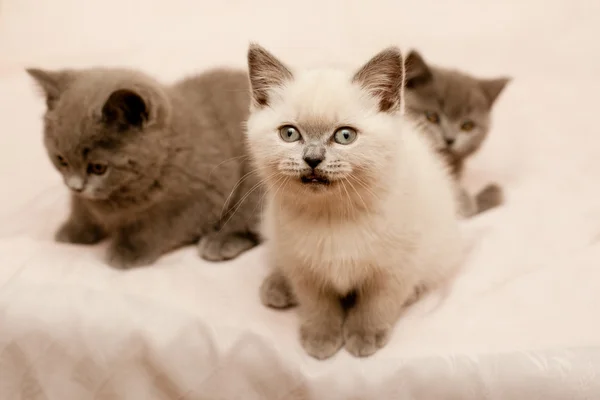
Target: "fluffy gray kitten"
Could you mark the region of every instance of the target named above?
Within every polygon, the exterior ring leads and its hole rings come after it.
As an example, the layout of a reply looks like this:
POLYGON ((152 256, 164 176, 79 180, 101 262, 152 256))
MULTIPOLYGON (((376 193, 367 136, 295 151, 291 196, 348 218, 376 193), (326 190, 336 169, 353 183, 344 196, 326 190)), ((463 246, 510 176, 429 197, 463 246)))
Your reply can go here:
MULTIPOLYGON (((491 125, 491 114, 494 103, 508 82, 509 78, 480 79, 455 70, 429 66, 418 52, 412 50, 406 59, 406 111, 427 134, 440 154, 446 161, 458 181, 461 175, 465 161, 479 149, 489 132, 491 125)), ((458 188, 461 210, 463 216, 471 216, 502 204, 503 200, 502 189, 496 184, 489 184, 473 198, 462 188, 458 188)))
POLYGON ((214 70, 179 82, 172 86, 165 86, 145 74, 133 70, 96 68, 83 70, 46 71, 38 69, 26 70, 44 91, 47 107, 44 119, 44 143, 51 161, 61 174, 72 195, 71 214, 56 234, 56 241, 91 245, 107 237, 111 238, 108 261, 113 267, 124 268, 150 264, 166 252, 184 245, 198 242, 199 252, 204 259, 215 261, 231 259, 259 243, 257 227, 261 187, 247 160, 243 132, 243 123, 247 119, 250 99, 247 73, 233 70, 214 70))

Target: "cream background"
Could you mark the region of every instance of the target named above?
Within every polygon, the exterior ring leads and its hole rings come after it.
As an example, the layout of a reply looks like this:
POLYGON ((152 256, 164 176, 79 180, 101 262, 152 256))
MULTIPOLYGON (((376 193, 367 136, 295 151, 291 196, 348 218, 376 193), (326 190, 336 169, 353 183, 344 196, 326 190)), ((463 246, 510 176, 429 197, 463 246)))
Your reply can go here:
POLYGON ((423 1, 310 0, 299 2, 257 0, 251 1, 3 0, 0 4, 0 349, 0 399, 287 399, 296 398, 337 399, 454 398, 559 399, 600 398, 600 323, 597 316, 600 291, 600 144, 598 123, 600 3, 593 0, 423 1), (279 313, 261 307, 256 290, 266 272, 260 247, 231 263, 216 265, 201 262, 191 247, 164 257, 155 267, 120 273, 102 265, 103 246, 91 249, 52 243, 52 234, 67 213, 67 196, 41 145, 41 116, 43 104, 23 70, 26 65, 46 68, 121 65, 143 68, 167 81, 209 66, 224 64, 243 66, 248 41, 256 40, 293 65, 310 65, 323 62, 356 65, 389 44, 419 48, 427 59, 484 76, 507 74, 515 78, 497 103, 494 129, 482 153, 468 166, 467 184, 474 190, 493 179, 507 188, 507 206, 463 224, 470 251, 462 273, 445 299, 430 298, 414 307, 398 325, 391 344, 371 358, 359 360, 342 351, 334 359, 322 363, 305 356, 296 339, 297 320, 293 312, 279 313))

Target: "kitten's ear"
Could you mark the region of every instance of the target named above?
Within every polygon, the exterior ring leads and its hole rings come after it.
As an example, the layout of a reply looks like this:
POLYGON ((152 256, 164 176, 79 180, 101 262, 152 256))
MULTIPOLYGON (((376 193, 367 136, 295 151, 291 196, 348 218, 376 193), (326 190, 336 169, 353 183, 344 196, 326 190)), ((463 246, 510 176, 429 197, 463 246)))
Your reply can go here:
POLYGON ((149 119, 149 115, 150 109, 149 105, 140 94, 135 91, 128 89, 120 89, 113 92, 106 101, 102 109, 103 121, 110 125, 116 125, 123 130, 130 127, 136 127, 141 128, 149 119))
POLYGON ((410 89, 415 88, 428 82, 432 79, 433 75, 430 69, 422 57, 418 52, 413 50, 408 55, 405 62, 405 71, 406 75, 405 82, 405 87, 410 89))
POLYGON ((55 71, 50 71, 34 68, 27 68, 26 71, 36 82, 43 92, 46 98, 46 103, 48 110, 51 110, 55 107, 56 103, 69 84, 74 78, 75 72, 67 70, 55 71))
POLYGON ((479 83, 488 101, 490 107, 492 106, 502 91, 505 87, 511 80, 510 78, 506 77, 491 79, 480 79, 479 83))
POLYGON ((391 47, 382 51, 376 55, 363 66, 354 76, 352 81, 359 84, 373 96, 379 99, 379 107, 381 112, 393 111, 399 106, 401 90, 403 79, 403 64, 402 55, 399 49, 395 47, 391 47))
POLYGON ((269 90, 275 87, 284 85, 286 81, 293 79, 293 74, 283 63, 261 46, 252 42, 249 47, 247 58, 248 58, 249 75, 252 92, 253 105, 258 108, 266 107, 269 102, 269 90))

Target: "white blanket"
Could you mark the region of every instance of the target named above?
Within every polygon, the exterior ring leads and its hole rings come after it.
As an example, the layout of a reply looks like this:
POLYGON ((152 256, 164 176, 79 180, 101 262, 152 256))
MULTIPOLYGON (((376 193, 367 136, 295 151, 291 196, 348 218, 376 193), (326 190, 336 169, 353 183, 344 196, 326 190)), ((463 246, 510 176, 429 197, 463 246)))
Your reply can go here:
POLYGON ((600 318, 600 133, 598 126, 600 3, 588 0, 470 1, 405 0, 215 1, 148 1, 4 0, 0 5, 0 366, 0 399, 7 399, 419 399, 600 399, 600 318), (418 303, 400 320, 390 344, 369 359, 355 359, 343 351, 325 362, 307 357, 297 341, 297 319, 294 311, 278 312, 264 308, 258 301, 258 287, 267 270, 260 247, 231 262, 216 265, 201 261, 192 247, 164 256, 155 266, 124 272, 103 265, 104 246, 86 247, 55 244, 51 235, 67 215, 67 192, 47 159, 40 139, 43 101, 22 69, 26 66, 50 68, 98 65, 125 65, 142 68, 166 81, 212 65, 243 65, 248 40, 256 40, 292 64, 313 64, 324 61, 357 66, 386 45, 419 48, 427 59, 485 76, 508 74, 514 78, 496 105, 494 128, 484 149, 469 165, 465 182, 474 190, 493 179, 507 190, 507 205, 462 224, 470 251, 463 269, 448 293, 438 293, 418 303))

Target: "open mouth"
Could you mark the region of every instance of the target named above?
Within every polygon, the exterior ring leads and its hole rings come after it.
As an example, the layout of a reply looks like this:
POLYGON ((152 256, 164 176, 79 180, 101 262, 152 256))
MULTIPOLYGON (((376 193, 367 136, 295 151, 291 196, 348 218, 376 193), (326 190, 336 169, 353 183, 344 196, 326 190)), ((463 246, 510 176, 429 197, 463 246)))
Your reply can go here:
POLYGON ((302 176, 301 180, 303 184, 322 185, 326 185, 330 184, 330 181, 326 178, 322 176, 314 174, 312 174, 308 175, 302 176))

